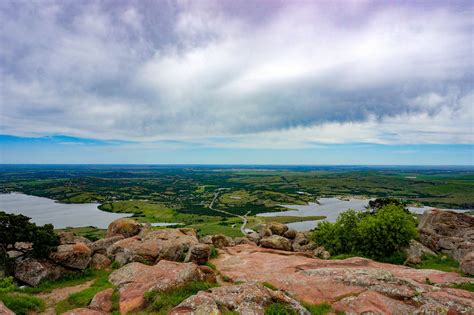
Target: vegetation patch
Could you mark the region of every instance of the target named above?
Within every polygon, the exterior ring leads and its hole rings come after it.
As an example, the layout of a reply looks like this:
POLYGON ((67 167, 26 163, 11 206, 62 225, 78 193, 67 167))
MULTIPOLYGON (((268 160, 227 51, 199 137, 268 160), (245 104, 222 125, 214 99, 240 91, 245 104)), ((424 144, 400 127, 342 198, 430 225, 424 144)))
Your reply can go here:
POLYGON ((459 266, 459 262, 453 258, 445 254, 440 254, 435 256, 431 255, 427 255, 423 256, 422 261, 418 264, 413 267, 421 269, 431 269, 443 271, 448 272, 460 272, 459 266))
POLYGON ((379 260, 387 259, 387 256, 394 261, 400 258, 402 248, 408 246, 410 240, 416 238, 417 234, 416 223, 412 215, 405 210, 404 207, 390 204, 378 209, 375 213, 367 211, 363 212, 357 212, 353 210, 349 210, 344 212, 339 215, 335 223, 328 222, 326 221, 319 223, 312 236, 315 242, 319 245, 323 246, 333 255, 347 254, 358 255, 379 260))
POLYGON ((94 282, 90 287, 79 292, 73 293, 68 296, 65 300, 59 302, 55 307, 58 314, 61 314, 69 310, 76 308, 86 307, 90 302, 94 296, 94 295, 103 290, 114 286, 108 282, 108 277, 111 272, 102 271, 97 274, 94 282))
POLYGON ((174 290, 173 291, 163 292, 150 291, 145 294, 145 298, 148 304, 147 312, 153 312, 153 314, 163 315, 168 313, 171 309, 179 304, 183 301, 191 296, 196 294, 200 291, 207 290, 211 288, 216 287, 216 284, 211 283, 202 281, 195 281, 174 290))
POLYGON ((326 303, 316 304, 302 303, 305 308, 313 315, 324 315, 330 313, 332 310, 332 308, 330 304, 326 303))
POLYGON ((0 300, 11 310, 17 314, 21 315, 29 313, 33 311, 38 312, 44 310, 45 305, 43 301, 36 297, 27 294, 15 292, 16 288, 12 277, 2 277, 0 280, 0 300))

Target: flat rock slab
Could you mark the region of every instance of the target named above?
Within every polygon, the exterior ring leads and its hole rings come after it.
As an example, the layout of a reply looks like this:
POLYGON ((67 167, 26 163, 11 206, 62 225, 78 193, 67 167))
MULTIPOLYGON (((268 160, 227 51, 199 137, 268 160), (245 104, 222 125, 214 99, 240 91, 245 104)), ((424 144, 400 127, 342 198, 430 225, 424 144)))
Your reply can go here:
POLYGON ((208 267, 202 267, 192 263, 183 263, 161 260, 158 264, 151 266, 136 262, 128 264, 112 273, 109 277, 109 281, 119 287, 120 300, 119 304, 121 313, 125 314, 133 310, 143 307, 145 303, 144 293, 148 291, 155 291, 162 292, 172 290, 193 281, 210 280, 215 282, 215 277, 208 267))
POLYGON ((287 291, 298 299, 309 303, 316 304, 327 302, 331 303, 336 310, 351 313, 371 312, 404 314, 421 310, 438 309, 463 313, 474 313, 474 293, 462 290, 447 288, 453 284, 473 281, 472 279, 461 277, 456 273, 444 272, 433 270, 420 270, 398 265, 379 263, 368 259, 355 257, 343 260, 323 260, 307 257, 283 251, 261 248, 253 245, 243 244, 221 250, 220 255, 212 261, 220 272, 234 281, 240 281, 249 282, 254 281, 267 282, 280 289, 287 291))

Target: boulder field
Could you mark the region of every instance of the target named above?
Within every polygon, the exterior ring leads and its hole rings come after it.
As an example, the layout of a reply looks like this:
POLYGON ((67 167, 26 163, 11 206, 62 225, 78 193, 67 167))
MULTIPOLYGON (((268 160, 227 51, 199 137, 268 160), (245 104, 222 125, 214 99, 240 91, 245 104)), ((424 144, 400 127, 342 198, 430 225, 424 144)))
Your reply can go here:
MULTIPOLYGON (((414 269, 410 267, 376 262, 372 260, 358 257, 341 260, 329 260, 330 254, 322 247, 318 247, 309 234, 295 231, 280 223, 270 223, 260 227, 259 232, 233 239, 223 235, 210 235, 199 238, 193 229, 184 228, 156 230, 130 219, 119 219, 110 224, 106 238, 93 242, 70 233, 60 233, 60 246, 45 259, 37 259, 30 256, 31 244, 17 244, 8 253, 15 261, 15 277, 22 282, 34 286, 45 280, 55 280, 67 273, 89 268, 108 269, 113 262, 120 267, 109 275, 109 282, 115 286, 118 293, 120 314, 141 312, 146 306, 145 294, 150 291, 168 292, 195 281, 218 282, 221 286, 199 292, 180 303, 168 314, 224 314, 229 311, 241 314, 264 314, 266 307, 274 303, 284 304, 294 314, 310 314, 302 302, 311 304, 330 303, 333 310, 353 314, 474 314, 474 293, 453 287, 460 284, 474 283, 472 278, 463 277, 453 272, 414 269), (218 249, 219 255, 210 261, 215 270, 205 265, 209 259, 213 247, 218 249)), ((474 253, 473 249, 474 221, 471 216, 448 211, 430 210, 425 213, 419 222, 420 237, 418 241, 413 240, 406 250, 408 264, 417 264, 423 255, 446 253, 460 261, 460 266, 466 274, 473 274, 474 253)), ((66 314, 111 314, 114 289, 108 289, 98 293, 87 307, 70 311, 66 314)), ((0 313, 9 311, 0 302, 0 313)))
POLYGON ((364 258, 351 258, 343 260, 325 260, 308 257, 299 253, 263 248, 253 245, 243 244, 221 250, 220 255, 212 261, 221 274, 236 282, 266 282, 290 294, 297 299, 312 304, 329 302, 335 310, 353 314, 368 312, 379 314, 436 314, 444 312, 471 314, 474 312, 474 293, 449 287, 453 285, 473 281, 455 273, 432 270, 419 270, 404 266, 380 263, 364 258))

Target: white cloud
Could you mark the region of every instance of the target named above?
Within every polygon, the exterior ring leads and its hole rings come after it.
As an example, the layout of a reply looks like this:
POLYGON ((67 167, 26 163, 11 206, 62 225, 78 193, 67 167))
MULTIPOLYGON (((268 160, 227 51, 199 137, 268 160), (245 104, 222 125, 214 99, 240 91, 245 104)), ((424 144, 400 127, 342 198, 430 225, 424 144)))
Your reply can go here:
POLYGON ((9 5, 3 4, 0 18, 6 23, 0 31, 1 51, 1 90, 0 133, 19 135, 42 135, 61 134, 80 137, 141 141, 182 140, 214 146, 273 147, 307 147, 322 143, 472 143, 473 99, 472 21, 469 14, 442 7, 420 10, 416 7, 390 7, 368 10, 369 4, 355 1, 347 13, 353 19, 344 20, 324 5, 311 4, 286 6, 257 23, 223 10, 218 4, 185 2, 177 5, 176 17, 166 41, 160 42, 149 28, 159 26, 161 21, 149 24, 155 14, 130 5, 110 11, 100 6, 79 9, 64 7, 60 4, 42 5, 28 4, 29 10, 19 10, 12 16, 9 5))

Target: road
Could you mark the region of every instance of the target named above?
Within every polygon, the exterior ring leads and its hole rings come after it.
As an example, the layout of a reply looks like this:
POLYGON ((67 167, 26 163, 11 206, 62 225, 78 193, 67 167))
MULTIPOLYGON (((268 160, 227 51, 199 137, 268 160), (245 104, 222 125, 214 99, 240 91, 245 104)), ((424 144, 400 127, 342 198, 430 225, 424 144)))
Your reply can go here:
POLYGON ((243 221, 243 223, 240 228, 240 230, 243 235, 247 235, 247 233, 245 231, 245 227, 247 223, 248 222, 246 217, 244 216, 239 215, 231 213, 226 211, 213 208, 214 204, 218 197, 220 192, 223 190, 226 190, 226 188, 220 188, 215 191, 214 196, 211 202, 208 207, 211 210, 229 215, 231 216, 238 217, 243 221))

